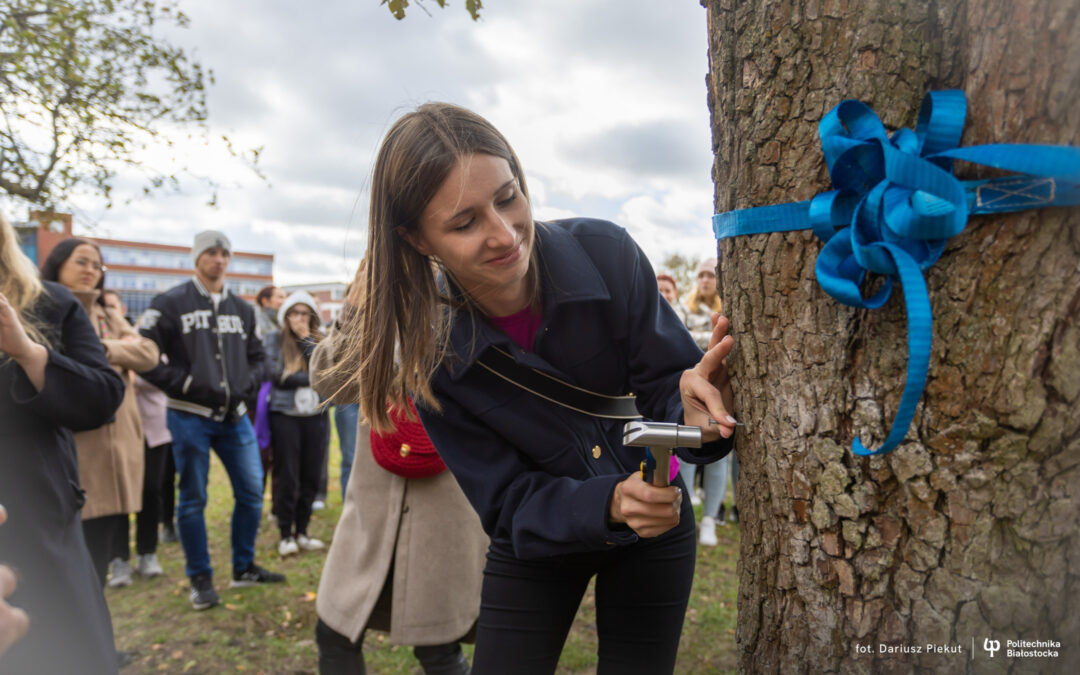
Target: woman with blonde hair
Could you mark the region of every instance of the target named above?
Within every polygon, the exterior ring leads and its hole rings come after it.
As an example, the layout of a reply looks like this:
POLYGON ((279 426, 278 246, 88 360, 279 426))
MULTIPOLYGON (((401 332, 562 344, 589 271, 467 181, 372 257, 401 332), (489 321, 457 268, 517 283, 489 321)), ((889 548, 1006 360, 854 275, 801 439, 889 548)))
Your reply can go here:
POLYGON ((680 460, 701 463, 726 454, 735 425, 725 359, 733 344, 726 319, 718 316, 705 357, 661 297, 649 262, 625 230, 607 222, 584 218, 534 223, 522 166, 506 139, 484 118, 458 106, 431 102, 402 117, 388 131, 377 156, 372 179, 367 271, 368 302, 337 366, 359 390, 362 413, 377 433, 393 429, 387 399, 400 411, 411 394, 426 431, 472 505, 491 540, 485 567, 473 673, 552 673, 555 669, 569 628, 590 579, 595 576, 600 672, 672 672, 691 585, 695 558, 693 511, 682 499, 681 481, 667 488, 646 484, 638 470, 645 450, 622 445, 623 422, 524 389, 519 378, 538 372, 595 402, 634 393, 633 404, 648 419, 702 426, 703 448, 677 450, 680 460))
POLYGON ((711 316, 715 313, 722 312, 722 303, 717 291, 716 276, 717 260, 714 258, 703 260, 697 267, 694 286, 683 303, 687 313, 686 324, 699 347, 706 350, 711 334, 711 316))
POLYGON ((124 396, 124 381, 106 360, 104 348, 76 298, 60 284, 39 281, 36 269, 19 248, 16 231, 0 216, 0 467, 0 491, 9 520, 0 530, 0 556, 19 574, 18 585, 9 602, 24 609, 31 620, 28 634, 0 658, 0 672, 42 672, 117 673, 117 661, 109 613, 84 540, 79 513, 85 500, 80 483, 73 432, 100 427, 115 413, 124 396))

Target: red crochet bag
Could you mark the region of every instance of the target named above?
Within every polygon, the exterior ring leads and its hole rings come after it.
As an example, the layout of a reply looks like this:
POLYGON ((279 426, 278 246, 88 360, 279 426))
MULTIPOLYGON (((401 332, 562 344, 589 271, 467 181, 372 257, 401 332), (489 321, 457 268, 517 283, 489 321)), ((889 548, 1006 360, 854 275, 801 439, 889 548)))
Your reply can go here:
MULTIPOLYGON (((409 478, 422 478, 436 475, 447 469, 418 419, 410 420, 403 409, 397 408, 388 408, 389 416, 396 428, 394 432, 383 434, 371 431, 370 442, 373 458, 380 467, 397 475, 409 478)), ((413 416, 418 415, 411 399, 407 399, 409 410, 413 416)))

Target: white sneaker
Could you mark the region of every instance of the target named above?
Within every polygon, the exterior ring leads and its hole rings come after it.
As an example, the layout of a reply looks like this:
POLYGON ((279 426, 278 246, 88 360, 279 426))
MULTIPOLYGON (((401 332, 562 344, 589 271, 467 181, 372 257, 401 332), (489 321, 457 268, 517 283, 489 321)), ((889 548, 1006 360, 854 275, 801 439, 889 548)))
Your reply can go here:
POLYGON ((325 544, 321 541, 317 539, 311 538, 304 534, 299 534, 296 538, 296 544, 301 550, 308 551, 321 550, 325 548, 325 544))
POLYGON ((163 574, 163 570, 157 558, 156 554, 142 554, 137 556, 135 567, 135 571, 141 576, 146 577, 155 577, 163 574))
POLYGON ((312 504, 312 511, 320 511, 325 509, 326 507, 325 501, 321 500, 315 500, 312 504))
POLYGON ((718 545, 718 541, 715 530, 716 522, 711 516, 706 516, 701 519, 699 542, 702 546, 708 546, 710 547, 718 545))
POLYGON ((699 506, 702 504, 702 500, 695 490, 691 495, 691 504, 694 506, 699 506))
POLYGON ((132 585, 132 568, 129 561, 118 558, 111 560, 110 566, 111 570, 111 575, 107 586, 114 588, 132 585))
POLYGON ((296 554, 300 551, 296 540, 292 537, 287 537, 289 538, 282 539, 278 547, 279 554, 283 557, 296 554))

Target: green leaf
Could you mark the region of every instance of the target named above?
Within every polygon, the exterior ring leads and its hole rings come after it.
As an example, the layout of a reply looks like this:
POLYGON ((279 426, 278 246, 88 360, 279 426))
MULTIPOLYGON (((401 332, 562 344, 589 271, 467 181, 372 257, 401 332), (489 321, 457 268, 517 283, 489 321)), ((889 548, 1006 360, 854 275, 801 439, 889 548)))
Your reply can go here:
POLYGON ((387 5, 389 10, 397 20, 401 20, 405 18, 405 10, 409 4, 408 0, 382 0, 381 4, 387 5))
MULTIPOLYGON (((406 14, 406 8, 410 6, 409 0, 380 0, 380 5, 386 5, 394 17, 399 20, 405 19, 406 14)), ((466 0, 465 5, 467 10, 474 21, 479 20, 480 16, 480 11, 483 7, 481 0, 466 0)), ((448 5, 448 0, 434 0, 440 8, 444 8, 448 5)), ((430 15, 425 6, 423 0, 417 0, 417 5, 422 10, 430 15)))

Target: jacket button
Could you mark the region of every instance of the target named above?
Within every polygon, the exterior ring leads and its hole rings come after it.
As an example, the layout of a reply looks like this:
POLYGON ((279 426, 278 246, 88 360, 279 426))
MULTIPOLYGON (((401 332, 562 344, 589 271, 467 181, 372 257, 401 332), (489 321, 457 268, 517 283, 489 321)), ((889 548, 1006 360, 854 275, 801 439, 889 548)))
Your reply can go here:
POLYGON ((409 505, 407 504, 405 504, 402 508, 402 513, 408 513, 410 509, 409 505))
POLYGON ((401 444, 399 452, 402 458, 408 457, 411 452, 411 447, 407 444, 401 444))
POLYGON ((599 459, 601 457, 602 451, 599 445, 592 447, 592 454, 594 458, 595 459, 599 459))

